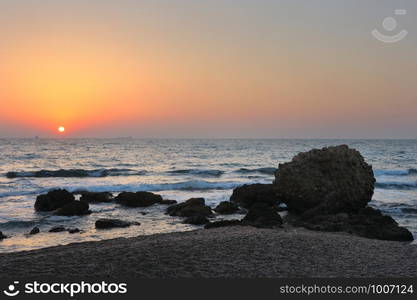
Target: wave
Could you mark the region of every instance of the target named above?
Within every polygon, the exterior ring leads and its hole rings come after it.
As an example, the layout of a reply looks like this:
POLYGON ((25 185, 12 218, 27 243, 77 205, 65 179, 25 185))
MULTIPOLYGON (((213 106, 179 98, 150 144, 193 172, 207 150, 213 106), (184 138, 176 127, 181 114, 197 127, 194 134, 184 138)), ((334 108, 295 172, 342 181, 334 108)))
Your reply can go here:
POLYGON ((376 182, 375 185, 376 188, 387 189, 391 189, 404 190, 413 189, 417 188, 417 182, 376 182))
POLYGON ((224 174, 224 171, 218 170, 214 170, 194 169, 179 169, 181 170, 177 170, 167 171, 168 175, 169 174, 177 175, 175 174, 182 175, 187 175, 187 174, 191 175, 210 176, 215 177, 219 177, 224 174))
POLYGON ((410 169, 404 170, 374 170, 374 175, 377 176, 385 176, 383 175, 392 176, 402 176, 417 175, 417 169, 411 168, 410 169))
POLYGON ((151 184, 132 184, 122 185, 118 184, 112 185, 94 185, 86 187, 87 186, 67 186, 63 185, 58 187, 54 187, 10 192, 0 193, 0 198, 16 196, 25 196, 42 194, 55 189, 65 189, 75 194, 86 191, 93 192, 120 192, 127 191, 131 192, 142 191, 151 191, 155 192, 159 191, 178 190, 192 191, 197 190, 227 190, 235 188, 249 182, 236 182, 232 181, 218 182, 212 182, 201 180, 193 180, 187 181, 173 183, 151 184))
POLYGON ((97 169, 93 170, 75 169, 46 170, 35 171, 7 172, 6 175, 7 178, 12 178, 35 177, 39 178, 60 177, 96 177, 119 176, 146 175, 146 171, 137 171, 129 169, 124 169, 113 168, 109 169, 97 169))
POLYGON ((193 190, 226 190, 235 188, 243 184, 242 182, 224 181, 226 182, 212 182, 201 180, 193 180, 189 181, 186 181, 174 183, 150 184, 139 184, 117 185, 96 186, 82 187, 72 187, 66 188, 72 192, 76 192, 79 190, 94 192, 103 192, 105 191, 114 192, 133 191, 131 192, 140 191, 153 191, 184 190, 192 191, 193 190))
POLYGON ((23 227, 23 228, 27 227, 31 227, 39 223, 39 220, 32 220, 28 221, 18 220, 12 220, 14 221, 9 221, 2 223, 0 223, 0 228, 4 229, 9 228, 23 227))
POLYGON ((270 175, 274 175, 275 174, 277 170, 276 168, 268 167, 265 167, 261 168, 251 169, 245 168, 241 168, 235 171, 235 172, 245 174, 258 173, 270 175))

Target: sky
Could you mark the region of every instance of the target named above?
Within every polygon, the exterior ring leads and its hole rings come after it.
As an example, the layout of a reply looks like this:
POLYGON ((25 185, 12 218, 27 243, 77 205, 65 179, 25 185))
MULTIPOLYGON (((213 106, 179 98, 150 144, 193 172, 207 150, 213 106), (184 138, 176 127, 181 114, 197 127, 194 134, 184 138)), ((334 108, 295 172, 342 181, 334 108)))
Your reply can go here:
POLYGON ((413 0, 201 0, 16 0, 0 0, 0 137, 75 137, 217 138, 417 138, 417 2, 413 0), (371 33, 375 29, 392 36, 405 29, 409 34, 398 43, 385 43, 375 39, 371 33), (398 26, 390 32, 381 25, 386 17, 394 17, 398 26), (395 9, 407 9, 407 15, 394 15, 395 9), (58 126, 65 126, 65 133, 58 133, 58 126))

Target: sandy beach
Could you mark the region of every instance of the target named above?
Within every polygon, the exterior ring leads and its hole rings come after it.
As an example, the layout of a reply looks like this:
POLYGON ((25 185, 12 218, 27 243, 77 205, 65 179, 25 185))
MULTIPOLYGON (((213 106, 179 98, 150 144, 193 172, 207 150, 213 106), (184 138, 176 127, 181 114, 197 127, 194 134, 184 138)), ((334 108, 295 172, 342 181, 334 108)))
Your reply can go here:
POLYGON ((33 277, 75 278, 108 277, 161 278, 259 278, 298 277, 417 277, 417 246, 406 243, 368 239, 345 234, 316 232, 288 226, 282 229, 259 229, 247 226, 231 227, 175 233, 160 234, 130 238, 121 238, 96 242, 86 242, 22 252, 0 254, 0 277, 4 278, 33 277))

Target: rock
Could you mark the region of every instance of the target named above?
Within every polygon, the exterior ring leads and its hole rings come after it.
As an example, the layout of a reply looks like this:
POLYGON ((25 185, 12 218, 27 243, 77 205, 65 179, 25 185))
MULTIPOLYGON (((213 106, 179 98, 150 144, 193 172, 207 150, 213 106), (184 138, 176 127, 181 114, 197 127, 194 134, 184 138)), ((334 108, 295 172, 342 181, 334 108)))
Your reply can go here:
POLYGON ((177 203, 177 201, 175 200, 163 200, 159 202, 159 204, 168 205, 172 205, 177 203))
POLYGON ((254 203, 266 203, 270 205, 275 205, 279 200, 275 193, 275 191, 272 184, 252 184, 248 185, 245 185, 235 188, 229 200, 240 206, 249 209, 254 203))
POLYGON ((5 236, 0 230, 0 240, 7 238, 6 234, 5 236))
POLYGON ((234 203, 227 201, 221 201, 213 210, 220 214, 232 214, 237 212, 238 210, 238 206, 234 203))
POLYGON ((67 231, 71 234, 78 233, 80 232, 80 229, 76 228, 72 228, 74 229, 70 229, 67 231))
POLYGON ((146 192, 140 191, 142 192, 135 192, 137 193, 129 192, 123 192, 121 193, 115 198, 116 202, 122 205, 129 207, 145 207, 150 206, 156 203, 160 203, 162 201, 162 197, 160 195, 154 194, 150 192, 146 192))
POLYGON ((91 213, 89 209, 89 205, 87 202, 75 200, 71 202, 58 209, 54 214, 56 215, 63 216, 76 216, 85 215, 91 213))
POLYGON ((61 190, 55 190, 51 191, 46 194, 39 195, 37 198, 34 206, 36 211, 52 211, 57 209, 75 200, 74 195, 65 190, 59 189, 61 190))
POLYGON ((206 217, 199 215, 195 216, 192 216, 185 219, 184 222, 186 224, 198 225, 202 225, 206 224, 210 222, 206 217))
POLYGON ((291 162, 280 164, 276 176, 274 183, 274 188, 279 199, 287 205, 289 211, 300 214, 312 209, 311 214, 314 215, 325 212, 331 214, 342 212, 356 212, 360 209, 365 207, 372 198, 375 180, 371 166, 367 164, 362 156, 357 150, 351 149, 345 145, 331 147, 320 149, 314 149, 308 152, 298 154, 293 158, 291 162))
POLYGON ((252 205, 247 214, 242 221, 244 225, 249 225, 262 228, 270 228, 282 225, 283 222, 281 217, 277 212, 276 208, 265 203, 256 203, 252 205))
POLYGON ((56 226, 52 227, 49 231, 50 232, 62 232, 68 230, 63 226, 56 226))
POLYGON ((403 241, 412 241, 414 236, 405 228, 398 226, 397 222, 392 217, 383 215, 379 210, 367 207, 362 209, 357 213, 343 213, 327 215, 326 214, 322 214, 305 219, 304 215, 295 220, 295 225, 302 226, 311 230, 334 232, 346 232, 363 237, 382 240, 403 241))
POLYGON ((167 209, 167 213, 171 216, 187 217, 196 216, 203 216, 207 217, 211 215, 212 215, 212 211, 210 207, 205 205, 205 201, 204 198, 192 198, 184 202, 170 206, 167 209))
POLYGON ((203 198, 191 198, 187 200, 183 203, 185 204, 190 205, 205 205, 205 199, 203 198))
POLYGON ((214 222, 209 223, 204 226, 205 229, 217 228, 222 227, 234 226, 243 225, 241 220, 233 219, 235 220, 222 220, 214 222))
POLYGON ((83 201, 91 203, 110 202, 113 200, 113 196, 112 193, 108 192, 81 192, 80 202, 81 201, 83 201))
POLYGON ((145 212, 141 212, 142 215, 147 215, 147 213, 145 212))
POLYGON ((41 230, 37 227, 35 227, 28 233, 31 235, 38 234, 40 231, 41 230))
POLYGON ((111 219, 101 218, 103 219, 98 219, 95 223, 95 227, 98 229, 119 228, 128 227, 131 225, 131 222, 124 221, 117 219, 111 219))

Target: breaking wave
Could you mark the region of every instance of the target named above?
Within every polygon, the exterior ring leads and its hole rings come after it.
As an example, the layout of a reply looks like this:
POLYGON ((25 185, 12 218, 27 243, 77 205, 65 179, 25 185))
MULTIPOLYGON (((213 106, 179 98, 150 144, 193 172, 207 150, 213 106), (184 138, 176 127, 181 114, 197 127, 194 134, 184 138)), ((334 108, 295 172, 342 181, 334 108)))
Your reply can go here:
POLYGON ((180 169, 182 170, 177 170, 167 171, 168 175, 169 174, 177 175, 175 174, 182 175, 188 175, 186 174, 193 175, 207 176, 214 177, 219 177, 224 174, 224 171, 218 170, 214 170, 194 169, 180 169))
POLYGON ((234 172, 245 174, 260 173, 262 174, 273 175, 275 174, 277 170, 276 168, 269 167, 266 167, 262 168, 254 168, 256 169, 241 168, 234 172))
POLYGON ((374 170, 374 175, 377 176, 385 176, 383 175, 390 176, 402 176, 417 175, 417 169, 411 168, 412 169, 402 170, 374 170))
POLYGON ((44 193, 51 190, 60 188, 65 189, 73 193, 77 193, 86 191, 95 192, 119 192, 128 191, 132 192, 141 191, 151 191, 155 192, 159 191, 178 190, 190 191, 207 190, 226 190, 233 189, 246 183, 243 182, 228 181, 220 182, 213 182, 201 180, 192 180, 190 181, 185 181, 173 183, 162 183, 158 184, 148 183, 150 184, 144 183, 121 185, 120 184, 110 185, 92 185, 87 187, 83 186, 62 186, 45 189, 36 189, 12 192, 0 193, 0 198, 5 197, 25 195, 36 195, 44 193))
POLYGON ((38 177, 36 178, 61 177, 96 177, 119 176, 146 175, 146 171, 137 171, 129 169, 124 169, 113 168, 109 169, 97 169, 93 170, 75 169, 46 170, 34 171, 26 171, 16 172, 14 171, 6 173, 6 177, 9 178, 38 177))
POLYGON ((391 189, 404 190, 413 189, 417 188, 417 182, 376 182, 375 185, 376 188, 387 189, 391 189))

